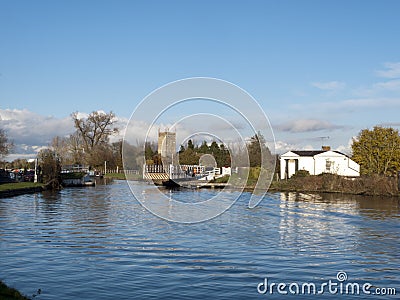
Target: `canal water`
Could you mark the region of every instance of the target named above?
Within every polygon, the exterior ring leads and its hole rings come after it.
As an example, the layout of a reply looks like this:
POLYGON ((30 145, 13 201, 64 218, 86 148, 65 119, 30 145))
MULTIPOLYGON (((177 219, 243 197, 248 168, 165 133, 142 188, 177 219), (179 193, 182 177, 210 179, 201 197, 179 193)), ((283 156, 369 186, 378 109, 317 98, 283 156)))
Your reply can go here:
MULTIPOLYGON (((400 223, 398 199, 333 195, 320 195, 301 193, 269 193, 255 209, 246 208, 251 194, 243 193, 235 204, 225 213, 211 220, 197 224, 187 225, 168 222, 149 213, 133 198, 126 181, 116 181, 111 184, 93 187, 64 189, 60 192, 21 196, 0 200, 0 279, 29 296, 41 289, 41 294, 34 299, 266 299, 288 298, 295 299, 345 298, 368 299, 398 298, 400 293, 400 223), (358 284, 361 290, 356 296, 349 288, 346 295, 346 283, 358 284), (377 293, 392 293, 395 288, 397 296, 378 296, 377 293), (315 284, 316 292, 311 287, 303 284, 315 284), (281 282, 280 291, 276 288, 281 282)), ((211 196, 219 191, 208 190, 194 191, 172 191, 176 199, 194 199, 211 196)), ((224 192, 224 197, 236 196, 235 192, 224 192)), ((144 184, 141 188, 150 191, 155 188, 144 184)))

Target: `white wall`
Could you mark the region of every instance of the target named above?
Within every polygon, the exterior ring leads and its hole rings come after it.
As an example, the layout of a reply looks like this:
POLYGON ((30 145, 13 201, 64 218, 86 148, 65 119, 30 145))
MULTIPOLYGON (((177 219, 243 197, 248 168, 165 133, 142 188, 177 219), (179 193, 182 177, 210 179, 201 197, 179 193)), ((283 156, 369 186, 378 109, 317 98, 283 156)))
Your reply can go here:
POLYGON ((281 179, 285 179, 285 160, 281 155, 280 162, 280 177, 281 179))
POLYGON ((311 175, 315 175, 314 170, 314 166, 315 162, 313 157, 299 157, 299 170, 307 170, 310 174, 311 175))
MULTIPOLYGON (((280 171, 281 179, 285 179, 285 174, 286 160, 288 160, 288 177, 290 178, 295 172, 295 160, 298 160, 300 157, 296 154, 290 151, 286 153, 282 155, 281 154, 280 163, 280 171)), ((299 162, 299 170, 300 168, 300 160, 299 162)))
POLYGON ((227 175, 231 176, 231 172, 232 173, 231 167, 222 167, 222 174, 220 175, 224 176, 227 175))
POLYGON ((313 157, 302 157, 290 151, 280 156, 280 174, 281 179, 285 179, 285 172, 286 160, 288 160, 288 178, 295 174, 296 170, 295 169, 295 164, 296 166, 295 160, 298 160, 298 170, 306 170, 311 174, 309 175, 314 175, 314 161, 313 157))
POLYGON ((360 176, 359 172, 360 168, 358 164, 346 156, 332 151, 329 151, 322 153, 315 156, 316 164, 316 174, 327 173, 331 173, 343 176, 360 176), (330 163, 330 170, 327 166, 327 161, 331 162, 330 163))

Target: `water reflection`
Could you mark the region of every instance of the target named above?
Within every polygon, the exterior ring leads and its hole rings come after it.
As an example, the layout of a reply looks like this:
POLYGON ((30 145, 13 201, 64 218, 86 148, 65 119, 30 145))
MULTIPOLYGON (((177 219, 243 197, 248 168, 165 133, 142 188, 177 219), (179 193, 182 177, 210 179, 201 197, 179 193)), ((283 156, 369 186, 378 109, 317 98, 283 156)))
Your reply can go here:
POLYGON ((348 195, 332 193, 313 194, 311 193, 285 192, 287 193, 279 193, 281 201, 299 201, 304 202, 319 203, 325 208, 331 205, 334 205, 336 209, 344 208, 347 212, 350 207, 355 211, 357 211, 361 214, 375 219, 388 218, 399 218, 400 208, 400 199, 396 197, 367 196, 357 195, 348 195))
POLYGON ((312 251, 316 253, 325 253, 332 250, 332 247, 341 251, 352 251, 358 243, 358 228, 353 222, 354 218, 358 213, 357 204, 346 199, 339 199, 335 202, 326 199, 320 195, 297 193, 280 193, 280 224, 279 229, 281 245, 292 247, 298 252, 307 251, 312 251), (337 240, 336 244, 327 243, 326 240, 337 240))
POLYGON ((386 264, 398 261, 400 257, 398 241, 400 237, 399 216, 399 199, 380 197, 366 197, 349 195, 327 194, 280 193, 280 212, 281 216, 280 227, 280 239, 282 247, 294 247, 298 253, 305 251, 312 251, 316 253, 351 253, 357 256, 357 263, 364 267, 366 271, 380 274, 393 279, 398 268, 390 268, 386 264))

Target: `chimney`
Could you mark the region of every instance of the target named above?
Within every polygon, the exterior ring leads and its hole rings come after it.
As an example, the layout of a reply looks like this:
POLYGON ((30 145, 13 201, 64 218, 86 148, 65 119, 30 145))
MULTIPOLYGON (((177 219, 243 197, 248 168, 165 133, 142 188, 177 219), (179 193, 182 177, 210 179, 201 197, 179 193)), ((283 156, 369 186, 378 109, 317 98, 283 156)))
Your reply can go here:
POLYGON ((322 146, 322 150, 325 151, 330 151, 331 149, 331 147, 329 146, 322 146))

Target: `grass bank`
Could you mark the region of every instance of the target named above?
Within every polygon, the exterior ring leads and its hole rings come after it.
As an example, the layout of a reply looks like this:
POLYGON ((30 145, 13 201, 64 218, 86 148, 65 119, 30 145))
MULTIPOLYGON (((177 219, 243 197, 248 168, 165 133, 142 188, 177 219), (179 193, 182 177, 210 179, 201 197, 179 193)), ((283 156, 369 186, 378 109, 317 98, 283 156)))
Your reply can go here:
POLYGON ((30 188, 43 187, 43 185, 42 183, 24 182, 17 182, 15 183, 9 183, 1 184, 0 187, 0 192, 3 191, 15 190, 22 189, 30 188))
POLYGON ((125 173, 108 173, 103 177, 110 178, 118 180, 126 180, 126 178, 125 173))
POLYGON ((128 174, 128 179, 125 174, 126 173, 108 173, 103 177, 110 178, 118 180, 127 180, 125 179, 132 180, 142 180, 142 176, 138 174, 128 174))
MULTIPOLYGON (((261 189, 265 188, 272 192, 305 192, 328 193, 337 193, 357 195, 379 196, 400 197, 397 178, 378 175, 364 176, 349 178, 334 174, 326 173, 314 176, 299 172, 287 180, 273 181, 269 187, 265 184, 261 184, 261 189)), ((231 182, 235 187, 235 182, 240 178, 245 178, 248 171, 248 177, 244 191, 252 192, 256 186, 260 172, 260 168, 255 167, 238 173, 233 173, 231 177, 231 182)), ((216 180, 213 182, 227 182, 230 178, 227 176, 216 180)))
POLYGON ((19 182, 15 183, 11 183, 1 184, 0 187, 0 198, 10 197, 25 194, 40 192, 44 189, 44 185, 42 183, 24 182, 19 182))
POLYGON ((326 173, 321 175, 295 176, 287 180, 277 181, 272 182, 270 189, 272 191, 282 191, 305 192, 337 193, 360 195, 400 197, 398 186, 397 178, 377 175, 369 176, 364 176, 352 178, 348 178, 332 174, 326 173))
POLYGON ((6 285, 2 282, 0 280, 0 299, 5 300, 27 300, 31 299, 21 294, 20 292, 13 288, 11 288, 6 285))

